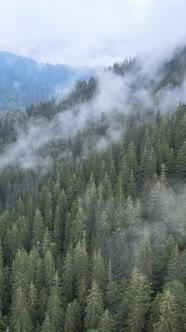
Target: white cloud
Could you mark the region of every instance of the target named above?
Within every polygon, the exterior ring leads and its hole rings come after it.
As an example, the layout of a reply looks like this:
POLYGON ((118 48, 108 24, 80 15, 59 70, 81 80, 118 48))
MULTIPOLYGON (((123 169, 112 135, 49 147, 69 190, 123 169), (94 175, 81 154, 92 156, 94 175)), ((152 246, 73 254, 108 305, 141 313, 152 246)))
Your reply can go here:
POLYGON ((186 4, 185 0, 163 0, 67 0, 34 0, 30 1, 20 0, 8 0, 0 2, 0 50, 7 50, 33 57, 41 61, 60 62, 74 64, 107 65, 131 55, 168 47, 178 42, 185 37, 185 16, 186 4))

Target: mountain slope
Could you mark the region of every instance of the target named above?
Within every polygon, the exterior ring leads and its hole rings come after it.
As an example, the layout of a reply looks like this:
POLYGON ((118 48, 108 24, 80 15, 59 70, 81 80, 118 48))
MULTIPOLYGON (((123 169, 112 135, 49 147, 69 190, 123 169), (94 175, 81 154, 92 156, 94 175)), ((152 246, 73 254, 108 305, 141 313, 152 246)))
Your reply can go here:
POLYGON ((82 68, 73 68, 66 65, 62 65, 40 64, 33 60, 28 58, 24 58, 7 52, 0 52, 0 111, 3 112, 18 109, 24 109, 27 105, 36 104, 42 101, 46 101, 53 97, 57 93, 58 89, 70 82, 82 78, 88 78, 92 72, 92 69, 82 68))

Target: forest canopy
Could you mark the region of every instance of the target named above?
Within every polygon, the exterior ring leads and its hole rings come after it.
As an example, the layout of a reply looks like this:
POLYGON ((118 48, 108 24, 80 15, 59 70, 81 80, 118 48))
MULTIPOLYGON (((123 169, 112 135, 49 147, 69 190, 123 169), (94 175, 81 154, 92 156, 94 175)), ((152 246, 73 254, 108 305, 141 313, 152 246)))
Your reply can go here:
MULTIPOLYGON (((26 112, 17 111, 0 116, 0 331, 23 332, 111 332, 128 331, 133 332, 186 331, 186 183, 186 105, 180 102, 170 112, 154 103, 152 107, 139 103, 136 93, 139 85, 132 85, 127 98, 127 103, 123 105, 123 99, 107 112, 105 96, 117 98, 121 87, 121 76, 135 65, 133 61, 128 63, 115 65, 106 74, 106 80, 100 86, 99 79, 92 77, 87 81, 79 81, 69 95, 58 103, 54 100, 29 107, 26 112), (106 81, 108 96, 104 94, 102 89, 106 81), (87 121, 79 123, 83 113, 87 121), (109 84, 111 78, 115 86, 109 84), (105 100, 104 107, 100 101, 105 100), (130 111, 126 110, 130 104, 130 111)), ((174 84, 167 73, 163 85, 174 84)), ((157 91, 157 86, 152 83, 152 92, 157 91)))

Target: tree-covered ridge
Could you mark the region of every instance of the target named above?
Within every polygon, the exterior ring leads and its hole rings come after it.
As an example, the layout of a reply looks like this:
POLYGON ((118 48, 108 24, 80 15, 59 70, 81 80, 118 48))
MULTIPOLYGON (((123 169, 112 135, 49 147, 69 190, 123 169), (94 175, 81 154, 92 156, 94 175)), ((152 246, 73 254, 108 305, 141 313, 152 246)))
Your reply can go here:
POLYGON ((0 52, 0 112, 11 111, 18 109, 23 109, 32 104, 37 104, 43 101, 49 100, 59 92, 59 90, 72 81, 83 78, 86 79, 93 73, 93 70, 89 68, 74 68, 66 65, 62 65, 40 64, 33 60, 28 58, 24 58, 7 52, 0 52))
POLYGON ((154 93, 166 87, 173 88, 183 83, 186 75, 186 46, 175 48, 172 54, 161 59, 158 64, 155 60, 155 62, 150 62, 149 67, 148 66, 144 72, 143 70, 144 62, 148 62, 151 58, 149 56, 136 58, 126 59, 122 62, 115 63, 113 66, 109 67, 109 70, 112 70, 115 74, 123 76, 129 75, 135 75, 136 82, 136 86, 147 87, 151 88, 154 93), (148 72, 150 66, 154 66, 154 74, 148 72))
MULTIPOLYGON (((173 114, 161 114, 160 110, 154 114, 135 112, 128 114, 123 113, 103 114, 99 122, 90 122, 86 128, 73 137, 46 144, 37 154, 50 155, 54 161, 52 169, 46 174, 40 174, 42 166, 36 171, 14 166, 10 166, 0 173, 0 306, 1 312, 0 331, 22 332, 81 331, 131 331, 186 331, 186 291, 186 232, 185 207, 186 189, 185 185, 186 173, 186 105, 180 104, 173 114), (110 144, 102 150, 97 149, 97 139, 105 137, 108 127, 115 122, 124 128, 123 134, 118 142, 110 144), (62 151, 69 151, 66 157, 60 158, 62 151)), ((16 141, 16 127, 24 128, 29 120, 39 116, 50 119, 68 105, 90 98, 96 86, 96 82, 92 79, 87 84, 80 83, 79 94, 75 92, 58 106, 53 102, 42 104, 23 113, 5 114, 0 120, 0 140, 1 154, 6 148, 7 144, 16 141), (92 91, 88 97, 88 91, 92 91)))
MULTIPOLYGON (((50 99, 58 95, 62 88, 68 86, 73 81, 89 79, 90 76, 95 74, 95 69, 91 68, 75 68, 65 65, 38 64, 36 61, 6 52, 0 52, 0 112, 14 111, 18 109, 24 109, 32 104, 35 105, 41 102, 50 101, 50 99)), ((168 59, 162 59, 158 65, 156 73, 152 76, 148 76, 146 71, 143 71, 144 62, 148 61, 148 58, 142 58, 127 59, 120 63, 116 63, 111 67, 108 68, 116 74, 124 77, 128 75, 134 76, 134 81, 132 84, 132 89, 147 88, 152 92, 156 93, 161 90, 162 87, 174 87, 183 83, 186 72, 186 47, 178 48, 168 59)), ((77 82, 79 92, 86 90, 85 81, 77 82)))

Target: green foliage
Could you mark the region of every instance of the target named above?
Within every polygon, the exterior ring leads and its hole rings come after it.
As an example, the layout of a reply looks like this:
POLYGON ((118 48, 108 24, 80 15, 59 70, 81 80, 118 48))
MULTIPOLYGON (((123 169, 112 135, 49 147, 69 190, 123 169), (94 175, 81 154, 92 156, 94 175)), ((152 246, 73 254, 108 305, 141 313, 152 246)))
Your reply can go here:
POLYGON ((68 304, 67 310, 66 312, 65 319, 64 332, 76 332, 80 331, 81 321, 80 308, 76 299, 75 298, 73 302, 68 304))
POLYGON ((87 298, 86 314, 85 319, 85 323, 86 329, 92 329, 97 328, 100 322, 101 317, 103 313, 103 309, 102 296, 100 291, 95 281, 93 281, 91 291, 90 289, 90 293, 87 298))
POLYGON ((107 308, 101 317, 99 324, 98 331, 101 332, 113 332, 117 331, 115 329, 115 325, 114 321, 111 316, 107 308))
POLYGON ((126 322, 127 326, 127 331, 133 332, 142 331, 143 331, 146 323, 146 315, 150 307, 150 299, 151 289, 148 281, 146 277, 137 270, 136 266, 132 272, 131 278, 128 290, 128 296, 129 302, 128 313, 128 317, 126 322))
POLYGON ((47 309, 46 314, 48 315, 49 319, 50 320, 54 331, 56 332, 60 332, 63 330, 64 322, 64 312, 62 298, 62 294, 60 285, 60 281, 57 271, 53 279, 53 285, 50 291, 50 293, 48 299, 47 309))
POLYGON ((159 304, 159 313, 158 317, 156 317, 157 320, 153 327, 153 332, 157 331, 174 332, 179 331, 178 324, 178 317, 177 308, 174 295, 172 294, 170 289, 168 287, 168 289, 164 291, 160 299, 159 304))
MULTIPOLYGON (((185 152, 185 122, 186 106, 181 103, 173 114, 161 114, 160 110, 152 115, 150 121, 146 121, 146 110, 140 113, 137 106, 135 111, 128 114, 102 114, 100 121, 87 123, 85 130, 70 138, 48 143, 38 152, 38 157, 49 158, 53 161, 51 169, 40 174, 41 168, 34 170, 11 166, 0 172, 0 330, 14 332, 86 332, 94 331, 99 332, 184 331, 186 324, 186 301, 185 297, 186 275, 186 202, 185 169, 186 165, 185 152), (107 130, 115 124, 123 129, 124 134, 118 143, 108 145, 105 150, 97 151, 96 142, 107 137, 107 130)), ((0 152, 6 150, 6 146, 15 141, 18 127, 26 130, 28 121, 35 121, 37 117, 53 119, 53 115, 75 104, 74 113, 78 110, 78 104, 91 98, 96 83, 94 79, 87 82, 79 82, 69 99, 57 105, 53 102, 30 108, 26 113, 16 112, 12 114, 8 113, 0 118, 0 152)), ((116 71, 123 71, 123 64, 114 67, 116 71)))

